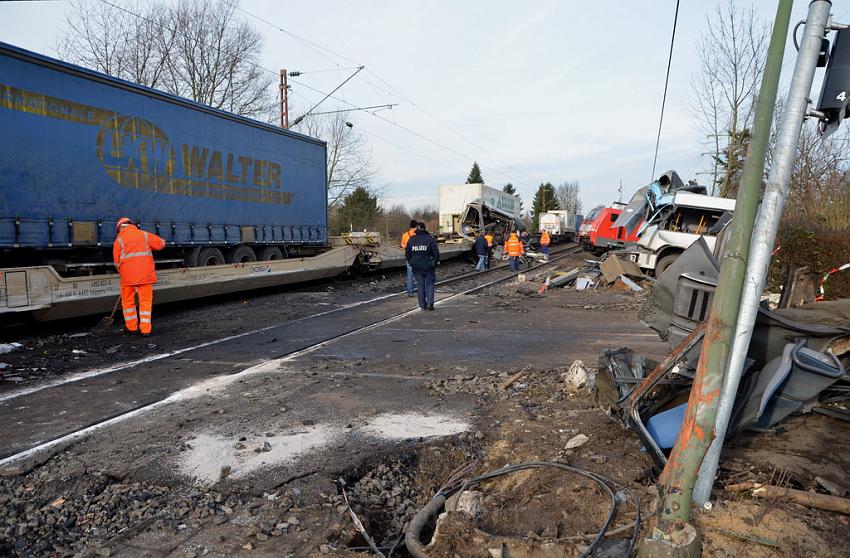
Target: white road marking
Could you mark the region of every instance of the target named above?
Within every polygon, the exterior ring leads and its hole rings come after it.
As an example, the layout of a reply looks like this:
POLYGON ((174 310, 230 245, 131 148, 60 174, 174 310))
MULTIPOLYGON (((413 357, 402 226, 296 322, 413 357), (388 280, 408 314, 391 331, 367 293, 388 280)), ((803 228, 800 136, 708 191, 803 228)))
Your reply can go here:
MULTIPOLYGON (((280 370, 282 364, 326 346, 335 341, 378 328, 383 325, 397 321, 412 314, 423 312, 416 308, 362 327, 291 353, 285 356, 258 364, 234 374, 210 378, 178 391, 163 399, 104 421, 38 445, 0 460, 0 467, 16 462, 63 443, 81 438, 99 430, 175 402, 191 399, 201 395, 209 395, 210 391, 220 389, 247 376, 280 370)), ((489 282, 435 301, 434 306, 441 305, 469 293, 475 292, 510 278, 510 275, 489 282)), ((397 293, 353 304, 348 308, 400 294, 397 293)), ((341 307, 312 317, 328 314, 343 309, 341 307)), ((206 346, 221 341, 213 341, 199 346, 206 346)), ((251 332, 230 337, 237 338, 251 333, 251 332)), ((257 331, 267 330, 278 326, 270 326, 257 331)), ((179 352, 184 352, 191 349, 183 349, 179 352)))

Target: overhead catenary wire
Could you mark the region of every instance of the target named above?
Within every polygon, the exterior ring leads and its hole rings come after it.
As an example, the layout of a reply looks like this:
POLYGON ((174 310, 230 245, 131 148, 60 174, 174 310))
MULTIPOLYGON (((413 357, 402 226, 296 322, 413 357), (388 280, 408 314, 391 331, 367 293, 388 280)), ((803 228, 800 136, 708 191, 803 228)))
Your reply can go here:
POLYGON ((296 125, 306 117, 310 115, 314 110, 326 100, 331 97, 334 93, 340 89, 349 81, 361 71, 365 67, 361 66, 356 69, 356 71, 334 88, 331 92, 326 94, 320 101, 316 103, 305 113, 300 116, 294 121, 292 125, 296 125))
MULTIPOLYGON (((426 136, 414 130, 382 116, 373 111, 366 110, 366 112, 374 117, 417 137, 422 140, 427 142, 457 156, 469 161, 475 161, 464 153, 426 136)), ((323 95, 328 95, 325 92, 302 82, 303 81, 292 79, 301 86, 323 95)), ((344 99, 330 95, 330 98, 359 110, 363 110, 362 108, 344 99)), ((489 167, 496 173, 510 180, 516 180, 516 179, 500 171, 494 167, 489 167)))
MULTIPOLYGON (((263 23, 296 40, 320 56, 338 65, 338 63, 327 55, 331 55, 348 63, 363 66, 360 62, 290 31, 271 21, 255 14, 235 4, 230 5, 240 12, 263 23)), ((371 69, 366 67, 366 72, 382 83, 393 92, 452 133, 456 135, 463 141, 467 142, 481 150, 493 155, 492 151, 488 149, 479 143, 472 140, 414 101, 371 69)), ((521 181, 499 170, 496 165, 485 165, 501 176, 519 184, 525 184, 533 188, 533 183, 526 181, 521 181)), ((362 75, 358 75, 357 78, 377 90, 377 86, 362 75)), ((499 160, 501 166, 516 172, 513 168, 499 160)), ((476 161, 475 157, 462 154, 465 159, 476 161)), ((385 119, 388 123, 397 124, 393 121, 385 119)), ((340 102, 346 102, 339 99, 334 99, 340 102)), ((433 141, 423 137, 427 141, 433 141)))
MULTIPOLYGON (((318 53, 319 49, 324 50, 350 63, 358 64, 358 68, 362 66, 352 59, 338 53, 284 29, 265 19, 251 13, 233 4, 229 5, 235 9, 266 24, 271 26, 305 44, 318 53)), ((476 159, 443 144, 392 120, 367 110, 369 114, 389 124, 405 131, 425 141, 450 152, 466 160, 475 162, 476 159)), ((173 33, 175 30, 163 24, 109 0, 98 0, 103 3, 139 19, 158 26, 173 33)), ((299 80, 297 83, 301 86, 362 111, 360 107, 348 101, 308 85, 299 80)), ((481 160, 483 164, 502 177, 521 185, 525 184, 534 187, 531 183, 521 181, 499 170, 495 165, 492 166, 481 160)), ((247 64, 277 77, 280 73, 259 64, 246 59, 247 64)), ((403 96, 400 92, 366 67, 366 71, 403 96)), ((400 147, 389 140, 382 140, 391 145, 400 147)), ((408 99, 406 100, 418 108, 423 109, 408 99)), ((327 59, 333 63, 336 61, 323 55, 327 59)), ((428 159, 428 157, 418 154, 421 157, 428 159)), ((411 150, 402 148, 406 151, 411 152, 411 150)), ((373 133, 373 137, 379 137, 373 133)))
POLYGON ((676 5, 670 43, 666 73, 665 82, 660 114, 656 141, 650 182, 655 181, 655 174, 660 143, 660 140, 666 103, 673 52, 675 40, 680 2, 680 0, 676 0, 676 5))
MULTIPOLYGON (((118 4, 113 3, 109 0, 98 0, 101 2, 127 14, 150 23, 158 26, 170 32, 175 32, 175 30, 161 23, 146 17, 136 12, 118 4)), ((403 147, 391 141, 385 139, 374 133, 370 133, 369 135, 386 143, 407 152, 439 164, 454 171, 455 169, 445 163, 437 161, 408 148, 403 147)), ((254 62, 246 60, 247 64, 255 68, 269 73, 277 77, 279 72, 272 70, 254 62)), ((300 82, 300 85, 323 95, 327 94, 300 82)), ((348 102, 332 96, 333 99, 350 105, 358 110, 364 110, 348 102)), ((307 97, 295 91, 290 91, 290 93, 303 98, 309 100, 307 97)))

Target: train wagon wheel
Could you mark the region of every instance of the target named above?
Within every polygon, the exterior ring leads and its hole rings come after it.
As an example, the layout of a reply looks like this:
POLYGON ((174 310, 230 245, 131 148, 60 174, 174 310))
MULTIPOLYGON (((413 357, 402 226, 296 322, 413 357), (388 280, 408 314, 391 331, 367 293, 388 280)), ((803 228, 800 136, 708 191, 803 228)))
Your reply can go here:
POLYGON ((260 250, 258 259, 261 261, 270 261, 279 260, 283 259, 283 254, 280 248, 276 246, 267 246, 260 250))
POLYGON ((204 247, 199 251, 197 265, 200 266, 205 266, 222 265, 225 263, 225 259, 222 253, 218 248, 210 247, 204 247))
POLYGON ((227 262, 232 264, 237 263, 245 263, 258 261, 256 255, 251 247, 243 245, 234 248, 228 251, 227 262))

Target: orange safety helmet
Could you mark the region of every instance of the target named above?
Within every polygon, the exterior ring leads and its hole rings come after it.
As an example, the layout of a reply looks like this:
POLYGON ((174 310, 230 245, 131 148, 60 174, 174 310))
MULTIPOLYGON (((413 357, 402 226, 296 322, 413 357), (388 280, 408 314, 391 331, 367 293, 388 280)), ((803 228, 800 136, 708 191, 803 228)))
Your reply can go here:
POLYGON ((117 221, 116 226, 116 233, 120 231, 120 230, 123 225, 132 224, 132 220, 130 218, 126 217, 122 217, 117 221))

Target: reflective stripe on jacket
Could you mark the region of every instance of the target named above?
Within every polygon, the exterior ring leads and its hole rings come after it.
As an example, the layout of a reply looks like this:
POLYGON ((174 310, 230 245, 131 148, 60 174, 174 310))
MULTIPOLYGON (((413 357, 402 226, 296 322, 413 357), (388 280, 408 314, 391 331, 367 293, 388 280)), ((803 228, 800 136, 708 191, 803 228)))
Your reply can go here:
POLYGON ((515 234, 511 234, 508 240, 504 246, 505 252, 511 257, 516 257, 524 255, 524 247, 522 241, 521 242, 515 234))
POLYGON ((157 282, 152 251, 164 249, 165 241, 156 235, 143 231, 132 225, 126 225, 120 231, 113 246, 113 260, 121 276, 120 285, 136 285, 153 284, 157 282))

